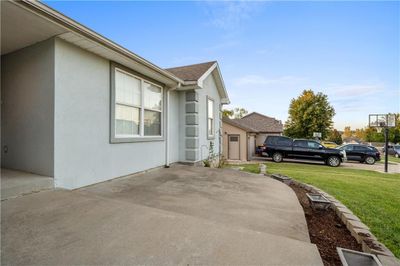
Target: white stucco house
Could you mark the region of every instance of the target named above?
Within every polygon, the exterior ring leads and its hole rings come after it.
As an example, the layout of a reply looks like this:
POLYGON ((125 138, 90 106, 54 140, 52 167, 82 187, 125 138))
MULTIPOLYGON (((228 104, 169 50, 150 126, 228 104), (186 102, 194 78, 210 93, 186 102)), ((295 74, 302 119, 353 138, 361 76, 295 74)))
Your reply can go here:
POLYGON ((210 141, 214 143, 214 152, 221 153, 221 105, 230 103, 217 61, 188 66, 166 69, 161 68, 54 10, 42 3, 25 1, 13 2, 1 2, 1 163, 2 167, 53 177, 55 187, 72 189, 158 167, 167 166, 175 162, 198 163, 207 158, 210 141))

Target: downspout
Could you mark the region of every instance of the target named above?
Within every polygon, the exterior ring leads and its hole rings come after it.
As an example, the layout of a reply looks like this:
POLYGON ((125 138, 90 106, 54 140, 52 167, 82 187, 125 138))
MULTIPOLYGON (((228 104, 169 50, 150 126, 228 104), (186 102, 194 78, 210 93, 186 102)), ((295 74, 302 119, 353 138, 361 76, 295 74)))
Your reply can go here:
POLYGON ((165 133, 165 168, 169 168, 170 164, 170 160, 169 151, 170 150, 169 127, 170 122, 169 120, 170 114, 169 116, 170 108, 170 99, 169 101, 170 95, 170 91, 173 91, 177 89, 181 86, 181 83, 178 83, 178 85, 174 87, 167 90, 166 95, 166 114, 165 133))

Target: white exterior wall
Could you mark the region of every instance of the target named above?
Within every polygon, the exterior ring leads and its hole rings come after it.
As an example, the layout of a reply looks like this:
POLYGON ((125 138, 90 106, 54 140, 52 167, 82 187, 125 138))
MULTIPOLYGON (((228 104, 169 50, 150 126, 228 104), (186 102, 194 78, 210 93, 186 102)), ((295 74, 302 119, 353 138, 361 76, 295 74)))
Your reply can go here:
POLYGON ((186 141, 185 134, 185 124, 186 114, 185 110, 186 100, 186 96, 184 91, 182 91, 178 93, 180 111, 179 114, 179 119, 181 122, 179 130, 179 161, 184 162, 186 161, 186 157, 185 152, 186 151, 185 146, 185 139, 186 141))
MULTIPOLYGON (((165 165, 165 141, 125 143, 110 144, 110 62, 96 55, 83 50, 57 38, 55 48, 55 187, 75 188, 130 174, 160 166, 165 165)), ((175 126, 179 123, 171 114, 170 118, 171 124, 175 126)), ((179 140, 172 138, 170 149, 178 149, 172 145, 179 140)), ((177 152, 171 152, 171 161, 176 160, 177 152)), ((171 103, 175 103, 177 99, 176 95, 172 92, 171 103)), ((172 114, 179 113, 179 109, 173 109, 172 114)))
POLYGON ((199 95, 199 157, 201 161, 207 158, 209 154, 210 141, 213 141, 214 145, 214 153, 221 153, 219 144, 220 140, 219 136, 221 129, 222 125, 220 122, 220 104, 221 102, 218 90, 213 77, 211 73, 203 82, 203 89, 196 90, 199 95), (208 139, 207 134, 207 96, 214 100, 214 128, 215 130, 213 139, 208 139))
POLYGON ((9 54, 1 57, 1 134, 2 152, 1 163, 2 167, 25 171, 37 174, 49 176, 53 176, 54 126, 54 40, 47 40, 9 54), (5 154, 4 146, 9 149, 5 154))

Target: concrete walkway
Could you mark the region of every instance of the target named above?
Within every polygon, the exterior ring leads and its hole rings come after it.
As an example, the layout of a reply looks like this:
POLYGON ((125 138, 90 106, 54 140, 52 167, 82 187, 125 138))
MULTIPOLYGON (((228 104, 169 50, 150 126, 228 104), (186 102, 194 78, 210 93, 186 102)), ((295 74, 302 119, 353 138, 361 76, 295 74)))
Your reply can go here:
POLYGON ((119 179, 74 191, 47 191, 3 201, 2 208, 2 264, 49 264, 53 265, 66 264, 214 264, 309 265, 323 265, 316 246, 310 243, 304 214, 293 191, 285 185, 274 180, 260 176, 227 169, 212 169, 183 166, 177 166, 166 169, 160 169, 126 178, 119 179))
POLYGON ((45 190, 53 189, 53 177, 43 176, 26 172, 13 170, 9 169, 1 168, 1 200, 17 197, 28 193, 37 192, 45 190))
MULTIPOLYGON (((384 159, 379 162, 377 162, 373 165, 369 165, 364 163, 354 162, 347 162, 341 165, 344 166, 342 167, 349 168, 358 169, 375 171, 379 172, 384 173, 384 159)), ((388 167, 388 173, 395 173, 399 174, 400 172, 400 165, 399 163, 389 162, 388 167)))
MULTIPOLYGON (((355 169, 367 170, 379 172, 384 173, 384 157, 382 160, 372 165, 367 165, 369 164, 362 163, 355 161, 347 161, 341 164, 339 167, 355 169)), ((293 159, 285 158, 283 162, 287 163, 300 164, 320 165, 326 167, 325 163, 320 161, 304 160, 293 159)), ((241 162, 229 161, 230 164, 259 164, 267 161, 273 163, 272 159, 268 157, 254 157, 252 161, 241 162)), ((400 163, 389 162, 388 167, 388 173, 400 173, 400 163)))

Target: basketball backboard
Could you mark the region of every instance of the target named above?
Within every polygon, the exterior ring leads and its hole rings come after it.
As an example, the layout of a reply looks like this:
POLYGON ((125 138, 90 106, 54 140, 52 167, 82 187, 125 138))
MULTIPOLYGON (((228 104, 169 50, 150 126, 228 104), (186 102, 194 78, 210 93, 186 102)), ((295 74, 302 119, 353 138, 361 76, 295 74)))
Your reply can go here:
POLYGON ((377 127, 381 128, 386 127, 395 127, 396 123, 396 115, 394 114, 370 114, 369 117, 369 126, 372 127, 377 127))
POLYGON ((313 132, 313 137, 321 138, 322 137, 322 133, 320 132, 313 132))

